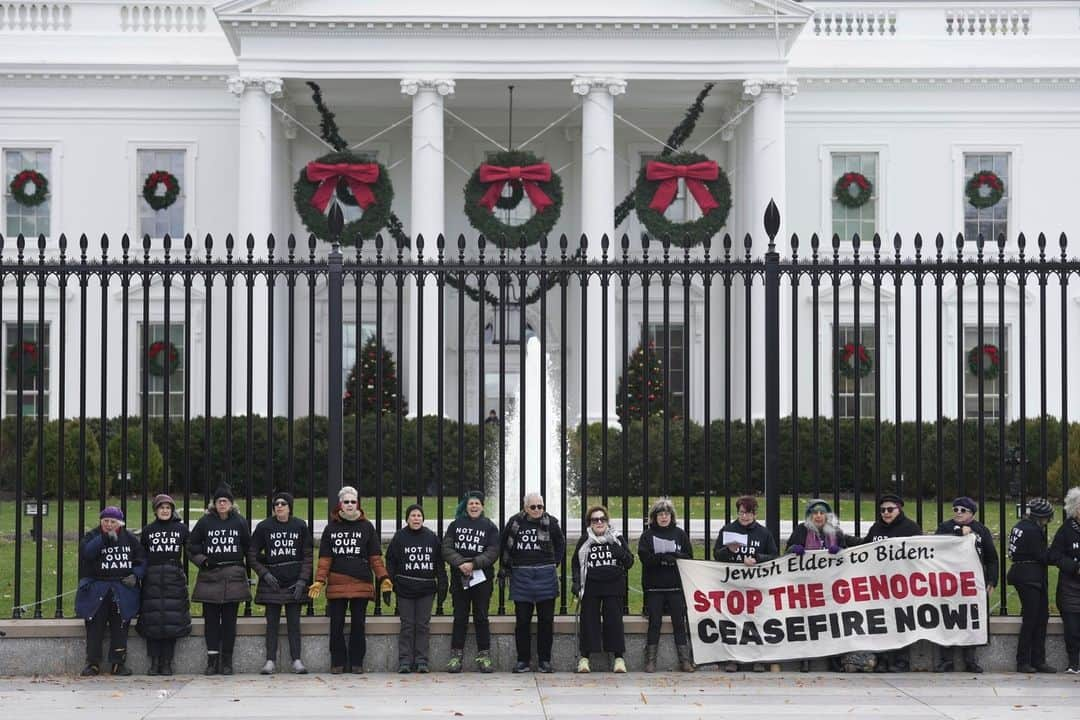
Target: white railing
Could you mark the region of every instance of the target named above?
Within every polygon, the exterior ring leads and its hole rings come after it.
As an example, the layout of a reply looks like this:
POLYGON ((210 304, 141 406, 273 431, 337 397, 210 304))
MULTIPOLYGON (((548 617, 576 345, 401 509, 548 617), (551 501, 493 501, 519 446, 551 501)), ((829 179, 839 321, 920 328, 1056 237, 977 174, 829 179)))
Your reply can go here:
POLYGON ((153 5, 139 4, 122 4, 120 8, 121 31, 136 33, 198 33, 206 31, 206 17, 207 11, 204 6, 195 4, 157 4, 153 5))
POLYGON ((71 29, 71 8, 67 3, 29 2, 18 2, 14 3, 0 3, 0 31, 38 31, 43 32, 66 31, 71 29))
POLYGON ((814 34, 821 36, 875 36, 890 37, 896 35, 896 13, 892 11, 857 10, 821 11, 813 17, 814 34))
POLYGON ((1028 35, 1030 31, 1030 11, 1018 8, 1003 9, 973 9, 945 10, 946 33, 950 36, 958 37, 997 36, 1021 36, 1028 35))

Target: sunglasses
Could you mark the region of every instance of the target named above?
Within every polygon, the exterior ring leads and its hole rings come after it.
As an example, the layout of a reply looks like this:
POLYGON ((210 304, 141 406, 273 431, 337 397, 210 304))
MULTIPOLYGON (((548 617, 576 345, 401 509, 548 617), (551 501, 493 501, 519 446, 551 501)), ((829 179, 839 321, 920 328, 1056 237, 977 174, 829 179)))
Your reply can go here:
POLYGON ((603 523, 607 521, 607 517, 597 516, 595 517, 591 517, 590 520, 591 523, 603 523))
POLYGON ((272 504, 276 507, 288 506, 288 503, 284 501, 276 501, 272 504))
POLYGON ((888 513, 895 512, 899 509, 897 506, 880 506, 880 512, 884 513, 888 513))
POLYGON ((534 504, 528 506, 528 509, 533 510, 543 510, 545 506, 542 504, 534 504))
POLYGON ((341 504, 346 505, 353 505, 358 504, 358 500, 343 500, 342 499, 341 504))
POLYGON ((962 507, 953 507, 952 509, 954 513, 959 513, 964 514, 974 512, 969 509, 962 507))

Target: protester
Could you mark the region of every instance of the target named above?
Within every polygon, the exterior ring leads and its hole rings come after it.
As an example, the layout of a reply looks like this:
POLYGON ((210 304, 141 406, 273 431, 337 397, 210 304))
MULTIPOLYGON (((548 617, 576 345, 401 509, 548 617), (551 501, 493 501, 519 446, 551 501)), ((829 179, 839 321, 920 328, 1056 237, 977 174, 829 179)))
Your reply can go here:
MULTIPOLYGON (((737 519, 726 524, 717 535, 713 550, 713 559, 720 562, 741 564, 751 566, 761 562, 772 560, 779 556, 779 552, 776 541, 771 532, 756 521, 758 503, 755 497, 743 496, 736 500, 737 519), (724 542, 725 536, 729 538, 738 537, 738 541, 724 542)), ((726 672, 736 672, 739 668, 738 663, 728 661, 723 667, 726 672)), ((764 672, 766 668, 763 663, 753 663, 751 668, 753 672, 764 672)))
POLYGON ((293 516, 294 497, 286 492, 276 492, 272 499, 272 516, 261 521, 254 530, 247 556, 249 566, 259 579, 254 602, 265 606, 265 650, 266 660, 260 674, 271 674, 275 673, 281 612, 285 610, 292 672, 304 675, 307 671, 301 659, 301 637, 300 620, 301 606, 308 602, 307 593, 312 574, 313 544, 311 533, 305 521, 293 516))
POLYGON ((645 597, 645 609, 648 619, 644 670, 648 673, 655 673, 660 635, 664 613, 670 616, 680 671, 693 672, 696 668, 691 660, 687 630, 686 607, 677 566, 677 558, 693 559, 693 548, 685 531, 677 526, 674 506, 668 498, 661 498, 652 505, 649 516, 650 523, 639 538, 638 555, 642 563, 642 585, 645 597))
POLYGON ((512 672, 521 673, 530 671, 531 651, 531 622, 534 611, 537 617, 537 642, 538 670, 543 673, 555 672, 551 662, 553 639, 555 600, 559 592, 557 568, 564 560, 566 549, 564 536, 557 519, 546 512, 543 497, 532 491, 523 498, 523 510, 512 517, 503 530, 500 540, 501 556, 499 577, 510 580, 510 598, 515 604, 515 634, 517 661, 512 672))
POLYGON ((145 555, 139 540, 124 527, 124 513, 116 506, 107 506, 99 513, 99 526, 83 535, 79 548, 79 580, 75 604, 76 615, 85 621, 87 662, 80 675, 95 676, 100 674, 102 648, 107 628, 109 636, 108 659, 111 665, 111 675, 127 676, 133 673, 126 663, 128 631, 131 619, 138 614, 140 606, 139 580, 144 576, 146 569, 145 555))
POLYGON ((488 611, 493 588, 494 565, 499 555, 499 531, 496 525, 484 515, 484 496, 480 491, 474 490, 466 494, 458 504, 454 519, 444 534, 442 541, 442 554, 450 569, 449 587, 453 603, 453 626, 451 640, 451 656, 446 669, 449 673, 460 673, 462 669, 466 634, 469 616, 471 611, 476 630, 477 655, 474 663, 482 673, 494 672, 494 665, 490 655, 491 638, 488 611))
POLYGON ((141 543, 147 558, 147 570, 142 584, 141 607, 137 628, 138 632, 146 639, 147 651, 150 660, 149 675, 172 675, 176 640, 191 633, 190 604, 188 594, 188 579, 182 553, 189 536, 188 528, 176 511, 173 499, 168 494, 158 494, 153 501, 155 519, 143 528, 140 534, 141 543))
POLYGON ((424 513, 420 504, 412 504, 405 510, 406 526, 398 530, 391 541, 386 554, 387 570, 397 594, 397 606, 400 623, 398 646, 398 673, 414 672, 425 674, 429 672, 428 658, 430 623, 433 601, 437 594, 440 605, 445 598, 447 587, 447 579, 438 536, 424 525, 424 513))
POLYGON ((1057 671, 1046 663, 1046 633, 1049 616, 1048 577, 1047 526, 1053 515, 1053 508, 1049 501, 1036 497, 1028 502, 1026 516, 1013 527, 1009 536, 1008 555, 1012 562, 1007 578, 1008 583, 1015 587, 1020 598, 1022 623, 1017 642, 1017 672, 1028 673, 1053 673, 1057 671))
POLYGON ((330 514, 330 521, 322 532, 315 581, 309 589, 309 598, 316 599, 326 588, 327 612, 330 618, 329 638, 332 674, 350 673, 364 673, 363 663, 366 652, 365 622, 368 601, 375 599, 375 586, 380 585, 386 604, 393 588, 382 559, 380 537, 359 506, 358 493, 353 487, 345 486, 338 493, 338 503, 330 514), (344 632, 346 611, 351 614, 351 629, 347 643, 344 632))
POLYGON ((215 491, 212 505, 191 531, 188 541, 188 557, 199 569, 192 600, 203 603, 207 657, 206 675, 232 675, 237 616, 240 602, 250 600, 250 591, 245 563, 250 541, 250 524, 234 506, 231 489, 223 486, 215 491))
POLYGON ((586 515, 589 524, 575 547, 572 566, 572 590, 579 600, 579 642, 580 656, 577 673, 590 673, 590 654, 603 651, 614 656, 612 667, 615 673, 627 673, 625 658, 625 641, 623 621, 623 607, 626 597, 627 570, 633 565, 634 559, 623 536, 612 528, 606 507, 598 505, 589 508, 586 515))
POLYGON ((1065 521, 1056 533, 1051 545, 1048 556, 1049 563, 1059 567, 1059 578, 1056 600, 1063 623, 1068 666, 1066 672, 1072 674, 1080 674, 1080 487, 1074 487, 1067 492, 1064 503, 1065 521))
MULTIPOLYGON (((962 496, 953 501, 953 518, 942 523, 935 534, 961 537, 971 534, 975 535, 976 548, 982 565, 987 594, 991 593, 996 585, 999 569, 998 558, 992 535, 988 529, 974 518, 977 508, 975 501, 970 497, 962 496)), ((935 672, 950 672, 955 670, 953 649, 939 646, 940 658, 934 668, 935 672)), ((976 650, 974 646, 962 647, 963 660, 968 672, 981 673, 984 669, 976 662, 976 650)))
MULTIPOLYGON (((917 523, 906 516, 903 509, 904 503, 902 498, 895 494, 883 494, 878 501, 879 517, 871 526, 862 542, 875 542, 894 538, 911 537, 922 535, 922 529, 917 523)), ((906 672, 910 670, 909 652, 907 647, 877 654, 875 671, 880 672, 906 672)))

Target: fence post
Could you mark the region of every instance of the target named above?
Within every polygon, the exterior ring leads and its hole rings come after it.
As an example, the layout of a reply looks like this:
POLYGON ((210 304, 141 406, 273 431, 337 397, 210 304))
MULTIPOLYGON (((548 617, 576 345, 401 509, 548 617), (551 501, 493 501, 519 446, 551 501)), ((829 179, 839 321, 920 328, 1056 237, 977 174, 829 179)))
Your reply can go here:
POLYGON ((342 374, 343 316, 343 256, 338 242, 343 224, 343 216, 340 207, 335 204, 328 217, 332 246, 327 260, 328 278, 328 387, 327 498, 329 509, 333 508, 343 481, 343 383, 342 374))
POLYGON ((780 506, 779 437, 780 334, 779 321, 780 262, 774 241, 780 226, 780 213, 774 201, 770 200, 764 214, 764 226, 769 239, 764 268, 765 300, 765 375, 764 379, 765 397, 765 489, 766 525, 779 543, 780 506))

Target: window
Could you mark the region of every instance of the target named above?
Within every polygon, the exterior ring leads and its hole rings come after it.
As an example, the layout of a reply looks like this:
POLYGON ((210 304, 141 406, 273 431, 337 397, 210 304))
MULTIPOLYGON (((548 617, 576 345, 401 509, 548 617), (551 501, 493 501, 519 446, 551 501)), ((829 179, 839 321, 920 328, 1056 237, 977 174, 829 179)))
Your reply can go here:
MULTIPOLYGON (((359 220, 363 215, 364 210, 355 204, 339 203, 345 223, 350 223, 359 220)), ((373 163, 378 161, 378 151, 374 150, 366 151, 352 151, 358 163, 373 163)), ((352 198, 352 193, 347 191, 347 186, 342 179, 339 183, 339 189, 344 188, 347 193, 347 197, 352 198)))
MULTIPOLYGON (((169 377, 168 412, 170 416, 175 417, 183 413, 184 390, 186 367, 184 363, 184 327, 182 322, 170 322, 169 327, 168 341, 175 347, 178 359, 169 377)), ((147 415, 151 417, 164 417, 166 408, 165 377, 148 368, 148 392, 145 400, 147 415)), ((166 341, 165 322, 150 322, 146 340, 148 348, 152 348, 155 343, 166 341)), ((134 340, 137 345, 141 362, 149 362, 149 358, 142 350, 142 322, 137 325, 138 335, 134 340)), ((141 377, 142 367, 140 364, 138 386, 141 393, 141 377)), ((167 363, 161 362, 160 366, 163 370, 168 368, 167 363)), ((164 360, 164 355, 159 356, 164 360)))
POLYGON ((987 243, 996 243, 997 238, 1001 233, 1008 237, 1009 201, 1011 194, 1010 154, 1006 153, 971 153, 964 155, 964 175, 961 196, 964 207, 964 236, 967 241, 974 242, 981 233, 987 243), (1004 192, 1000 201, 991 207, 983 208, 976 208, 968 201, 963 191, 969 179, 978 172, 987 170, 996 173, 1004 183, 1004 192))
MULTIPOLYGON (((695 219, 689 215, 687 207, 687 191, 684 179, 679 178, 677 192, 674 200, 664 213, 664 217, 672 223, 682 223, 695 219)), ((644 169, 649 161, 655 161, 660 159, 659 153, 642 153, 640 156, 640 168, 644 169)))
POLYGON ((505 394, 503 407, 500 413, 500 375, 497 370, 493 372, 486 372, 484 379, 484 390, 485 418, 494 421, 514 414, 517 395, 520 390, 520 376, 518 372, 509 370, 504 374, 505 380, 505 394), (496 416, 490 416, 493 410, 496 416))
POLYGON ((4 360, 5 364, 4 383, 4 416, 13 416, 17 415, 20 387, 22 391, 22 409, 25 417, 35 417, 40 413, 47 417, 49 409, 49 354, 48 325, 45 326, 45 333, 40 333, 38 324, 24 323, 22 338, 23 372, 20 378, 18 371, 19 336, 17 323, 11 322, 5 324, 4 360), (44 383, 43 404, 39 405, 38 390, 38 366, 44 383))
MULTIPOLYGON (((137 153, 137 169, 136 200, 138 211, 140 236, 147 235, 153 238, 160 238, 167 234, 174 238, 184 238, 185 199, 189 190, 185 176, 185 151, 168 149, 140 149, 137 153), (143 184, 149 174, 158 170, 169 172, 177 178, 180 188, 176 201, 169 207, 156 211, 142 198, 143 184)), ((159 184, 159 192, 164 192, 164 187, 159 184)))
POLYGON ((664 325, 660 323, 649 323, 649 342, 654 344, 657 357, 661 364, 661 373, 666 359, 669 364, 669 372, 667 389, 668 405, 673 416, 683 416, 685 412, 686 382, 685 339, 684 325, 680 323, 672 323, 668 324, 670 339, 670 356, 665 359, 665 338, 664 325))
MULTIPOLYGON (((993 350, 983 352, 983 382, 982 415, 985 420, 998 420, 1007 407, 1008 395, 1008 361, 1007 332, 1004 339, 1000 339, 999 328, 983 326, 983 346, 993 346, 997 351, 997 373, 991 371, 993 350), (999 391, 1004 386, 1006 403, 1003 409, 1000 400, 999 391)), ((972 352, 978 345, 978 326, 969 326, 964 329, 964 342, 965 358, 964 377, 965 417, 976 418, 980 415, 980 401, 978 391, 978 374, 971 371, 972 352)))
MULTIPOLYGON (((876 363, 881 360, 877 351, 874 327, 860 326, 861 341, 856 341, 854 325, 838 327, 838 345, 833 355, 833 363, 843 362, 842 349, 849 344, 862 344, 871 363, 876 363)), ((855 418, 855 376, 849 377, 840 370, 837 391, 838 414, 840 418, 855 418)), ((871 365, 869 374, 859 377, 859 413, 861 418, 872 417, 875 411, 875 403, 876 391, 873 365, 871 365)))
MULTIPOLYGON (((359 324, 360 331, 358 336, 356 322, 346 322, 343 326, 343 341, 342 345, 343 355, 342 371, 343 375, 342 379, 343 387, 347 386, 348 375, 357 361, 359 350, 367 341, 376 336, 376 327, 374 323, 369 324, 363 323, 359 324)), ((383 340, 385 345, 386 339, 385 334, 383 340)))
MULTIPOLYGON (((51 173, 51 151, 28 149, 22 150, 4 150, 3 162, 4 166, 5 235, 12 238, 21 233, 27 237, 50 234, 50 225, 51 199, 47 198, 43 203, 32 207, 17 203, 11 193, 10 185, 17 174, 24 170, 34 170, 42 174, 49 183, 49 196, 55 191, 51 173)), ((30 193, 30 188, 25 189, 30 193)))
MULTIPOLYGON (((527 195, 523 194, 522 199, 514 209, 501 209, 496 207, 494 212, 500 221, 511 226, 518 226, 524 224, 533 216, 535 209, 527 195)), ((508 199, 515 191, 513 184, 508 182, 504 185, 501 196, 508 199)), ((486 152, 484 161, 488 163, 497 152, 486 152)))
POLYGON ((841 152, 832 154, 832 166, 831 185, 826 189, 832 199, 832 231, 844 241, 850 241, 856 232, 862 241, 870 241, 877 230, 877 208, 879 181, 878 174, 879 159, 876 152, 841 152), (836 181, 847 172, 857 172, 865 176, 873 186, 871 197, 865 204, 856 208, 847 207, 837 200, 834 194, 836 181))

